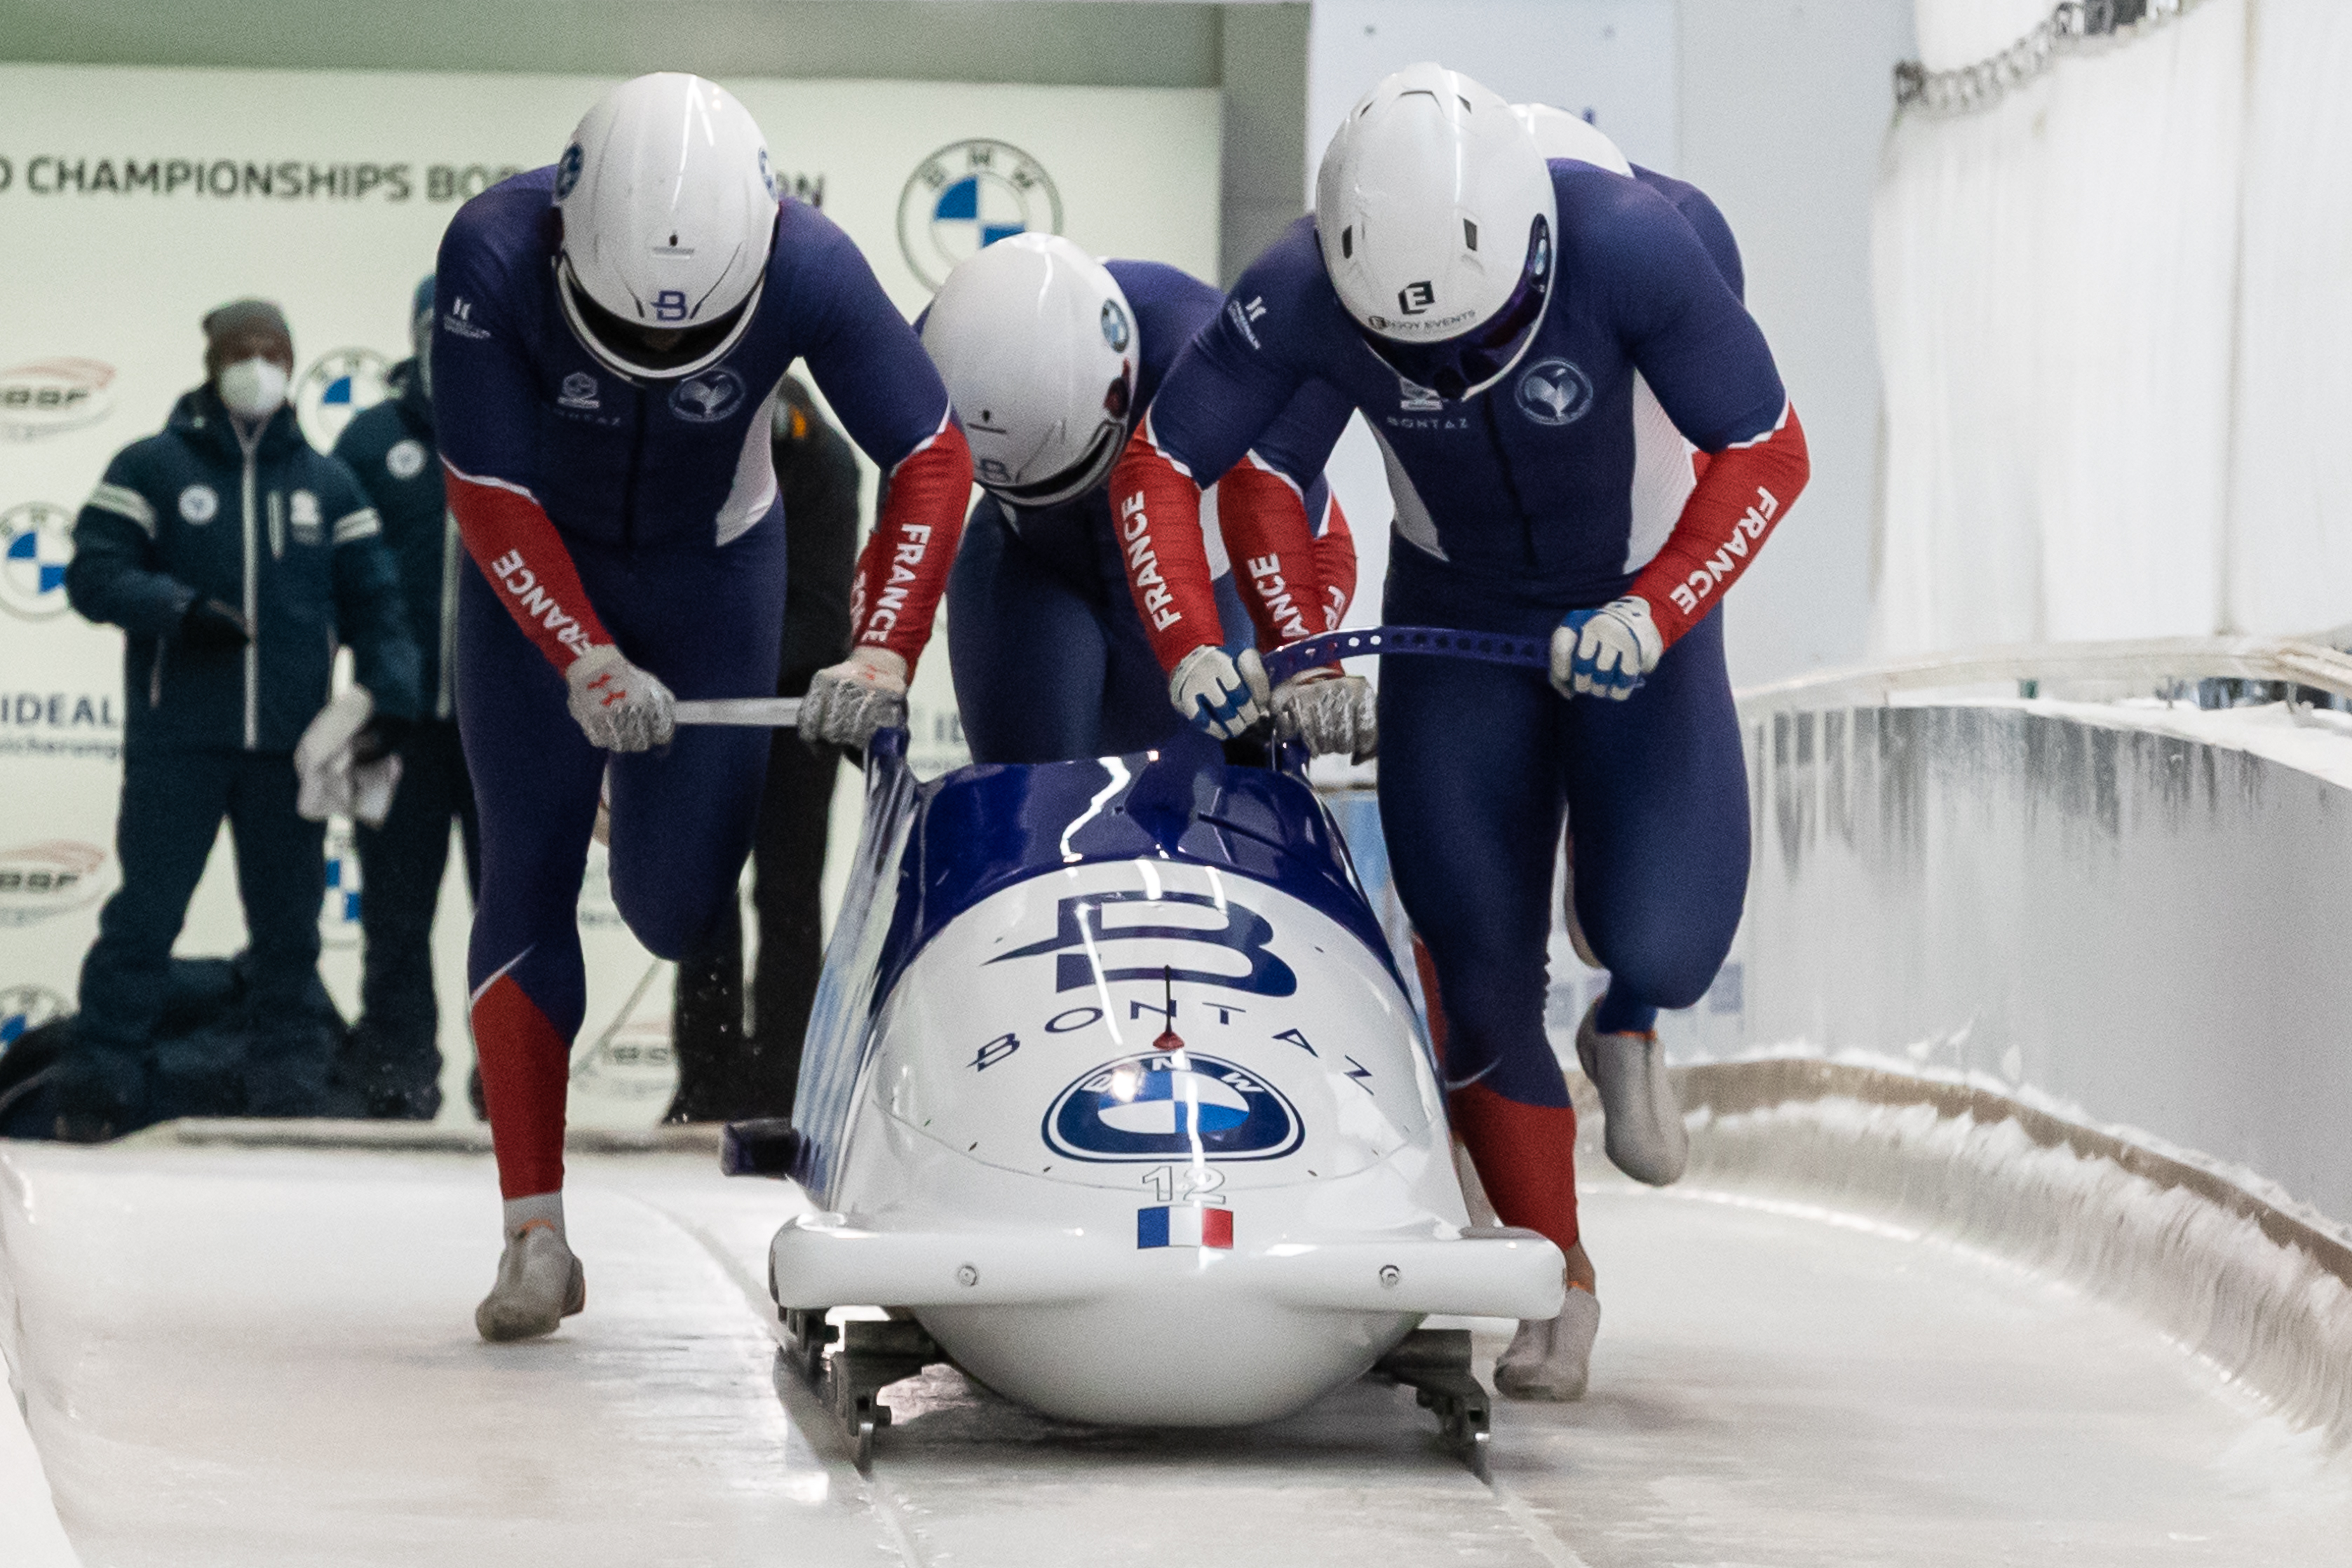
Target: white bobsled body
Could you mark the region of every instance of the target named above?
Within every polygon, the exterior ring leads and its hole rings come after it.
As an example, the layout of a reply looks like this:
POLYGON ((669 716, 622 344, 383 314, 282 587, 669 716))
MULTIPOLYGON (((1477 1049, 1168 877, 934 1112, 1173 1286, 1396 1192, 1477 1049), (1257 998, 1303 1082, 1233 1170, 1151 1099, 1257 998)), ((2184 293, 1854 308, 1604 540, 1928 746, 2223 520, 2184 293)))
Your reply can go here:
POLYGON ((1360 1375, 1431 1312, 1540 1318, 1559 1310, 1562 1259, 1549 1242, 1525 1231, 1468 1235, 1438 1089, 1417 1019, 1326 814, 1297 781, 1205 758, 1145 756, 1021 769, 971 769, 923 789, 878 780, 862 867, 884 873, 840 938, 863 946, 873 984, 840 995, 845 957, 834 956, 803 1082, 803 1179, 824 1209, 783 1227, 772 1247, 772 1287, 784 1308, 865 1304, 908 1308, 956 1362, 988 1385, 1055 1415, 1105 1423, 1223 1425, 1275 1418, 1360 1375), (899 790, 895 847, 874 841, 899 790))

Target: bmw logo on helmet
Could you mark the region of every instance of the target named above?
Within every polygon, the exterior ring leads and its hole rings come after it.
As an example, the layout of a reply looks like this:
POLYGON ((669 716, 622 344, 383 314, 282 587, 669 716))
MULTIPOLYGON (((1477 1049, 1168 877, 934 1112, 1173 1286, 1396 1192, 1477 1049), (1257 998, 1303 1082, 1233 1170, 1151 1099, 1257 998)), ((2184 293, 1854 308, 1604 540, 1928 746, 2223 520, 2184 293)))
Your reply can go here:
POLYGON ((1116 300, 1106 300, 1101 306, 1100 323, 1105 341, 1113 352, 1125 352, 1129 341, 1130 331, 1125 312, 1116 300))
POLYGON ((1267 1160, 1291 1153, 1303 1141, 1301 1119, 1273 1086, 1230 1063, 1190 1050, 1141 1052, 1101 1065, 1065 1089, 1046 1115, 1043 1131, 1047 1144, 1064 1156, 1089 1162, 1161 1161, 1171 1159, 1267 1160))
MULTIPOLYGON (((584 157, 581 146, 576 142, 567 146, 558 163, 554 189, 554 199, 560 202, 568 196, 578 183, 583 168, 584 157)), ((763 163, 762 174, 766 172, 763 163)))

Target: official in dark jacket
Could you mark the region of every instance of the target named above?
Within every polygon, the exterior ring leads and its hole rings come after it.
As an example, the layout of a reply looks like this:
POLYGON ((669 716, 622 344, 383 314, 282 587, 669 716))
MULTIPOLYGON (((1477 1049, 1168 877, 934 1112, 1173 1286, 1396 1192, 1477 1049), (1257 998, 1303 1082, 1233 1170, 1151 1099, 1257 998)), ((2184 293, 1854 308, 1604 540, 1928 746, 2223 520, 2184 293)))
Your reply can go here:
POLYGON ((99 936, 83 965, 76 1040, 58 1079, 60 1135, 90 1140, 139 1126, 145 1113, 149 1040, 164 998, 170 952, 225 814, 232 829, 250 947, 252 1043, 247 1064, 247 1110, 256 1115, 317 1114, 326 1103, 330 1043, 302 1006, 318 959, 323 885, 322 826, 299 817, 293 747, 327 700, 337 646, 347 643, 378 713, 359 742, 363 756, 388 750, 419 712, 418 656, 405 626, 377 515, 347 468, 308 446, 284 397, 294 362, 289 331, 276 305, 246 300, 205 318, 206 384, 179 399, 163 431, 119 452, 77 521, 68 598, 83 616, 126 630, 125 749, 117 847, 124 881, 101 912, 99 936))
POLYGON ((414 355, 389 373, 394 395, 355 416, 336 443, 334 455, 353 471, 382 520, 383 542, 397 568, 409 631, 421 653, 425 712, 402 746, 403 773, 390 814, 379 828, 358 825, 356 837, 362 877, 360 917, 363 938, 362 1012, 344 1059, 343 1079, 364 1094, 371 1117, 430 1120, 440 1107, 438 1022, 429 943, 455 818, 461 831, 468 889, 478 885, 479 847, 477 817, 456 720, 453 664, 457 574, 465 558, 455 520, 447 511, 434 429, 429 363, 435 280, 428 274, 414 294, 411 325, 414 355))
MULTIPOLYGON (((822 956, 820 894, 839 750, 803 743, 792 730, 778 730, 772 747, 752 857, 760 937, 752 988, 752 1035, 743 1036, 741 924, 731 901, 704 950, 681 961, 677 982, 673 1039, 680 1082, 668 1115, 673 1121, 789 1116, 822 956)), ((787 377, 772 408, 772 452, 784 502, 787 568, 783 641, 777 689, 779 696, 804 696, 816 670, 845 658, 850 645, 850 595, 858 542, 858 472, 851 445, 820 413, 804 385, 787 377)))

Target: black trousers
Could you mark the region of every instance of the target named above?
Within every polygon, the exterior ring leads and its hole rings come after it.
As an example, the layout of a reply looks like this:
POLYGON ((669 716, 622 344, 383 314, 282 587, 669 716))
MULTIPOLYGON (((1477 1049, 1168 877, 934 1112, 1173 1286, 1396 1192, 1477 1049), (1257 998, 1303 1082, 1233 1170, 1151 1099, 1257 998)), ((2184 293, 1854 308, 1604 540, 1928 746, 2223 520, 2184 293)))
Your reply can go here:
POLYGON ((747 1036, 743 1021, 743 938, 738 905, 731 901, 709 941, 679 964, 672 1029, 680 1085, 668 1114, 672 1121, 721 1121, 791 1114, 804 1035, 822 963, 821 893, 829 814, 841 754, 834 748, 812 749, 790 731, 776 731, 752 853, 754 908, 760 927, 751 989, 751 1027, 747 1036))
POLYGON ((431 932, 446 865, 453 818, 460 829, 469 893, 478 889, 480 855, 478 824, 457 723, 430 721, 418 725, 402 749, 403 773, 391 811, 381 827, 357 826, 355 836, 362 877, 360 918, 363 941, 362 1016, 345 1057, 344 1079, 366 1095, 372 1116, 430 1118, 439 1106, 438 1013, 431 958, 431 932))
POLYGON ((287 752, 178 749, 126 752, 116 846, 124 880, 101 910, 99 934, 82 966, 76 1038, 57 1079, 60 1113, 71 1120, 124 1130, 145 1117, 152 1039, 167 998, 172 951, 225 816, 229 823, 248 939, 249 1018, 248 1110, 256 1115, 317 1114, 331 1068, 331 1037, 310 1025, 307 1005, 315 981, 324 889, 323 826, 298 816, 296 772, 287 752))

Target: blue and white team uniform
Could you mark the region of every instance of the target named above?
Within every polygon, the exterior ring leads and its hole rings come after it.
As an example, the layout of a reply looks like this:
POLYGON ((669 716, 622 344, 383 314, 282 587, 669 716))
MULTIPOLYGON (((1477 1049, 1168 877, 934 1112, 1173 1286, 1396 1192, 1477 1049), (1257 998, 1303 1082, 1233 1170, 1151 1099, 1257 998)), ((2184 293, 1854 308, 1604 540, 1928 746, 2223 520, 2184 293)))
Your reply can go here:
POLYGON ((1568 1091, 1544 1026, 1551 885, 1563 827, 1571 835, 1577 917, 1612 979, 1598 1026, 1606 1031, 1647 1031, 1658 1008, 1691 1005, 1710 985, 1738 923, 1749 854, 1744 767, 1715 605, 1804 482, 1803 440, 1763 336, 1740 302, 1738 249, 1711 203, 1682 183, 1560 159, 1549 165, 1558 213, 1557 273, 1534 336, 1503 380, 1465 403, 1405 379, 1371 349, 1329 280, 1312 216, 1300 220, 1242 276, 1219 315, 1170 374, 1114 478, 1116 507, 1137 512, 1182 618, 1154 636, 1165 668, 1215 635, 1198 592, 1200 542, 1189 521, 1193 476, 1222 472, 1308 383, 1322 382, 1365 416, 1382 451, 1396 513, 1383 620, 1546 638, 1568 612, 1643 596, 1666 645, 1662 662, 1627 700, 1564 700, 1538 670, 1407 657, 1384 659, 1380 693, 1380 795, 1395 881, 1440 981, 1454 1114, 1503 1218, 1576 1244, 1568 1091))
POLYGON ((465 205, 439 251, 434 364, 440 443, 453 510, 477 570, 463 573, 458 620, 458 714, 482 822, 482 889, 468 956, 474 1021, 505 1194, 510 1199, 559 1189, 567 1053, 585 1007, 576 909, 600 786, 610 767, 612 894, 632 931, 656 953, 675 958, 692 949, 732 898, 754 826, 771 737, 759 729, 682 728, 663 751, 606 754, 569 715, 564 669, 605 644, 687 699, 772 697, 776 685, 785 591, 784 517, 771 455, 771 399, 793 361, 803 357, 845 427, 889 478, 888 500, 860 567, 852 632, 857 643, 919 657, 953 553, 970 487, 970 457, 930 362, 851 240, 815 208, 784 198, 751 324, 723 358, 688 376, 639 382, 591 356, 568 327, 558 300, 553 167, 519 174, 465 205))
MULTIPOLYGON (((1158 746, 1189 727, 1168 701, 1167 682, 1129 590, 1106 477, 1091 492, 1054 506, 1023 509, 985 494, 969 521, 949 588, 949 647, 962 725, 974 759, 983 763, 1034 763, 1134 752, 1158 746)), ((1332 428, 1344 423, 1349 409, 1329 387, 1309 383, 1202 503, 1223 646, 1266 646, 1337 627, 1355 590, 1354 548, 1347 523, 1320 471, 1332 428)), ((1113 259, 1104 263, 1131 308, 1137 356, 1134 408, 1146 408, 1183 347, 1216 315, 1223 298, 1213 287, 1165 263, 1113 259)), ((969 423, 986 411, 959 410, 969 423)))

